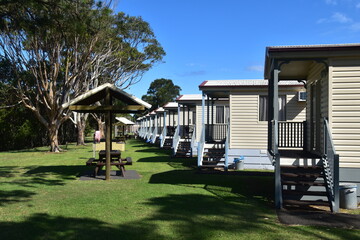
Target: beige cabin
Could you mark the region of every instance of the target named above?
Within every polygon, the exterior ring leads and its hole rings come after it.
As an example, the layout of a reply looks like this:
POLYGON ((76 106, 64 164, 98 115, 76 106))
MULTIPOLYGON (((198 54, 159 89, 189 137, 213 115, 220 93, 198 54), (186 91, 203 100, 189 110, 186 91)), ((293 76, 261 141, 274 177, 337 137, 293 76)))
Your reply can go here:
MULTIPOLYGON (((269 94, 278 95, 278 85, 284 80, 298 80, 306 83, 307 100, 306 111, 306 117, 307 127, 303 136, 305 144, 303 151, 304 155, 312 154, 311 159, 319 160, 306 163, 316 167, 322 167, 324 171, 329 173, 325 180, 330 190, 329 197, 334 211, 338 210, 338 182, 351 182, 360 185, 360 58, 360 44, 312 45, 304 46, 282 46, 270 47, 266 48, 265 65, 265 78, 270 79, 269 94)), ((274 137, 275 123, 278 119, 276 113, 277 105, 275 101, 269 108, 271 115, 269 122, 268 152, 279 167, 277 175, 281 174, 281 166, 284 159, 292 159, 286 156, 289 152, 285 153, 280 150, 274 137)), ((280 178, 277 184, 276 200, 278 208, 282 206, 281 188, 280 178)), ((304 156, 298 155, 298 159, 305 159, 304 156)))
MULTIPOLYGON (((273 166, 267 155, 267 135, 268 131, 267 114, 268 97, 267 80, 218 80, 204 81, 199 87, 207 97, 209 102, 209 106, 205 106, 205 128, 210 124, 213 131, 207 134, 205 129, 205 135, 209 135, 214 134, 218 136, 217 130, 221 132, 222 124, 228 125, 229 129, 229 136, 226 136, 228 140, 228 164, 231 165, 235 158, 242 156, 244 159, 245 168, 258 169, 273 169, 273 166), (210 112, 209 117, 214 109, 213 119, 207 120, 207 112, 210 112), (225 105, 225 111, 220 107, 225 105), (221 101, 220 106, 216 104, 221 101), (216 110, 220 110, 219 114, 216 110)), ((279 97, 278 101, 281 107, 279 112, 282 121, 302 124, 305 119, 306 99, 299 97, 305 90, 303 83, 296 81, 287 81, 280 84, 279 97)), ((225 138, 216 139, 206 136, 210 139, 205 141, 210 145, 213 142, 218 142, 225 138)))

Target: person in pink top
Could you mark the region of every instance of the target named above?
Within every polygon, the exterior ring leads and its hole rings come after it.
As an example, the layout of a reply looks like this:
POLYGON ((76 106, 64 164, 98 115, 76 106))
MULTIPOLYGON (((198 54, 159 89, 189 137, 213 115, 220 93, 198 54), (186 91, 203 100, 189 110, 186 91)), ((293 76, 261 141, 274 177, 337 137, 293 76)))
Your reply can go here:
POLYGON ((99 143, 101 138, 100 132, 98 129, 96 132, 95 130, 94 138, 94 142, 99 143))

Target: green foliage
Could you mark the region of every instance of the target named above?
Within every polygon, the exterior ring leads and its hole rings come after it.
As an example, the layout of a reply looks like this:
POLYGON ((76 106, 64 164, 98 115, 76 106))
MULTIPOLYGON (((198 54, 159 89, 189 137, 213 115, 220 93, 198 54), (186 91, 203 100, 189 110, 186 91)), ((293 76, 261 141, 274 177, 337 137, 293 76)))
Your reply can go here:
MULTIPOLYGON (((149 69, 157 62, 161 61, 165 53, 147 22, 140 17, 132 17, 122 13, 114 14, 112 10, 101 1, 86 0, 0 0, 0 56, 3 60, 0 64, 0 91, 4 90, 5 94, 0 94, 15 97, 5 98, 4 105, 15 104, 20 101, 26 107, 35 113, 36 117, 48 131, 52 151, 58 151, 57 131, 70 115, 70 110, 62 108, 62 105, 71 99, 105 82, 115 83, 118 87, 125 88, 141 79, 142 74, 149 69), (6 93, 13 91, 11 95, 6 93)), ((29 134, 25 127, 20 129, 29 134)))
POLYGON ((33 114, 22 106, 18 105, 17 107, 2 109, 0 109, 0 136, 2 136, 0 147, 0 151, 17 149, 30 148, 44 145, 47 139, 46 130, 35 118, 33 114))
POLYGON ((157 79, 155 80, 151 83, 146 95, 142 95, 142 100, 143 100, 151 104, 152 106, 151 110, 153 110, 164 105, 168 102, 174 101, 180 94, 181 88, 173 83, 171 79, 167 79, 161 78, 162 79, 157 79))

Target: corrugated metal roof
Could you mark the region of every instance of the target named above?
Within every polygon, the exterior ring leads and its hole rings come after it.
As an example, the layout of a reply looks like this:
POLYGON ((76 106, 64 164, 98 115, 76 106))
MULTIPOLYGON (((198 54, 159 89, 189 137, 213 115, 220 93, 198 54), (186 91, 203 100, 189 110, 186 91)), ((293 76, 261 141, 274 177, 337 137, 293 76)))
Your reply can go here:
MULTIPOLYGON (((255 86, 253 87, 260 86, 267 86, 268 84, 268 80, 258 79, 244 79, 242 80, 210 80, 206 81, 201 84, 201 87, 248 87, 255 86)), ((281 81, 280 80, 279 85, 284 86, 294 86, 301 85, 301 86, 304 84, 297 82, 299 81, 281 81)))
POLYGON ((169 102, 163 106, 164 110, 166 108, 177 108, 178 107, 178 103, 174 102, 169 102))
POLYGON ((178 101, 190 101, 195 100, 193 101, 202 100, 202 95, 200 94, 183 94, 185 95, 181 95, 177 100, 178 101))
POLYGON ((344 44, 321 44, 315 45, 317 44, 309 45, 294 45, 276 46, 270 46, 267 48, 271 48, 273 49, 277 48, 280 49, 303 48, 328 48, 345 47, 360 47, 360 43, 348 43, 344 44))
POLYGON ((155 112, 159 113, 160 112, 164 112, 164 108, 162 107, 160 107, 156 109, 155 112))

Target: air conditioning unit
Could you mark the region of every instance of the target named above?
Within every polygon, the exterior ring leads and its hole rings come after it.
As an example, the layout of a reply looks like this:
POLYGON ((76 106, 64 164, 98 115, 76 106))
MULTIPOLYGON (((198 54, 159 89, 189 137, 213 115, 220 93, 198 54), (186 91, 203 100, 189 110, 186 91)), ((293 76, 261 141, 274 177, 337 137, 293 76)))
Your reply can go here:
POLYGON ((298 93, 298 101, 306 101, 307 96, 307 92, 305 91, 301 91, 299 92, 298 93))

